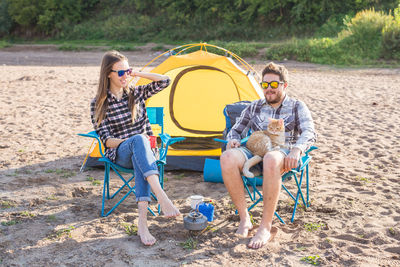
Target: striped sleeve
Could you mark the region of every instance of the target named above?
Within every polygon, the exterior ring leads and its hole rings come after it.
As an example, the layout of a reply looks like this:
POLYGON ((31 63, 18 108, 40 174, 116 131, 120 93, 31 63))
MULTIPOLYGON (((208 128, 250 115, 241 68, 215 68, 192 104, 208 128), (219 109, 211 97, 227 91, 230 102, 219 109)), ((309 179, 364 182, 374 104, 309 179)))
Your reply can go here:
POLYGON ((313 143, 315 143, 316 139, 316 135, 312 118, 311 113, 306 105, 301 101, 299 101, 298 112, 298 122, 295 123, 300 126, 298 126, 299 133, 300 135, 296 142, 297 143, 293 146, 299 148, 302 152, 303 153, 310 148, 313 143))
POLYGON ((234 140, 238 140, 240 141, 243 135, 243 133, 247 133, 250 128, 251 113, 252 105, 249 105, 242 111, 240 117, 238 117, 235 123, 227 135, 227 141, 234 140))
POLYGON ((144 100, 146 100, 152 96, 166 88, 170 83, 170 78, 158 81, 154 81, 148 84, 144 85, 140 85, 135 88, 135 91, 138 93, 136 94, 142 96, 144 100))

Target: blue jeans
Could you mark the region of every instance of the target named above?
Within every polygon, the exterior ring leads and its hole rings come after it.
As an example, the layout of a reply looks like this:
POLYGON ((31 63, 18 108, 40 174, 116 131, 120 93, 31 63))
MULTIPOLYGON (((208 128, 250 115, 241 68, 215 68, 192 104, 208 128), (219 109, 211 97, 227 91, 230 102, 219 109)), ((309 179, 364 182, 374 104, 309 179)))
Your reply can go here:
POLYGON ((159 175, 155 157, 151 149, 150 144, 148 139, 145 135, 139 134, 131 137, 120 144, 117 150, 117 154, 115 163, 125 168, 134 169, 136 190, 136 201, 151 201, 151 191, 150 186, 146 179, 149 175, 159 175))

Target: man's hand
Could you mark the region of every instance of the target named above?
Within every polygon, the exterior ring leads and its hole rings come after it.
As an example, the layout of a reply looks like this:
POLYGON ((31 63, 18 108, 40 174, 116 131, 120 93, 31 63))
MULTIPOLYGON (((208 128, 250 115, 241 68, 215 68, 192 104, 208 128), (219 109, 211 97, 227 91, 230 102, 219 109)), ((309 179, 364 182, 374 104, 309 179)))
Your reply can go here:
POLYGON ((234 140, 230 140, 227 144, 227 149, 235 148, 240 147, 240 142, 238 140, 232 139, 234 140))
POLYGON ((284 162, 284 172, 287 172, 294 168, 295 168, 298 166, 298 162, 300 158, 301 150, 298 148, 296 147, 292 149, 288 155, 288 156, 285 157, 284 162))

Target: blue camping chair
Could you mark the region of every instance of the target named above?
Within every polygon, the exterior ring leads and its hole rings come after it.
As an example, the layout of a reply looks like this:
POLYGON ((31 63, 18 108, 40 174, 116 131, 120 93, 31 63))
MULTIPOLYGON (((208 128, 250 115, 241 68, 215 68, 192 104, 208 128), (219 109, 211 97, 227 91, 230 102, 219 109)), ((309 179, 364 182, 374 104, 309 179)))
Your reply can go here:
MULTIPOLYGON (((291 219, 293 223, 300 197, 305 209, 310 206, 309 185, 309 164, 312 158, 309 153, 318 148, 312 145, 299 160, 299 166, 295 169, 290 170, 282 175, 282 187, 294 201, 294 206, 291 219), (294 177, 297 192, 293 195, 283 183, 290 180, 294 177), (306 200, 302 191, 303 179, 305 175, 306 181, 306 200)), ((254 208, 257 204, 263 200, 262 194, 257 187, 262 185, 262 175, 251 178, 242 175, 244 186, 249 196, 253 203, 248 209, 248 211, 254 208)), ((226 120, 226 129, 224 133, 224 137, 228 133, 239 115, 240 115, 242 110, 251 102, 248 101, 242 101, 225 107, 223 113, 226 120)), ((223 143, 222 149, 224 152, 227 142, 228 141, 216 138, 213 140, 223 143)), ((250 132, 248 132, 246 137, 239 142, 243 145, 247 142, 250 132)), ((286 224, 276 211, 275 214, 280 221, 284 224, 286 224)))
MULTIPOLYGON (((85 134, 77 134, 80 136, 92 138, 96 139, 100 147, 101 158, 97 161, 104 163, 105 170, 104 175, 104 180, 102 198, 102 205, 101 216, 105 217, 112 213, 131 193, 135 194, 135 186, 130 184, 134 179, 134 170, 125 168, 116 164, 104 156, 103 151, 103 145, 95 130, 85 134), (116 174, 122 180, 123 184, 119 189, 110 196, 109 181, 110 183, 110 172, 111 168, 116 174), (109 211, 105 213, 105 199, 112 199, 122 191, 126 187, 128 190, 121 198, 109 211), (124 178, 121 173, 127 173, 131 176, 128 179, 124 178)), ((171 145, 186 138, 180 137, 173 138, 164 132, 163 107, 147 107, 146 109, 150 124, 157 125, 161 128, 161 132, 159 135, 161 142, 159 149, 159 158, 156 162, 159 170, 159 181, 162 188, 164 188, 164 167, 166 164, 166 157, 169 145, 171 145)), ((148 208, 148 209, 155 217, 155 214, 152 209, 148 208)), ((155 194, 151 193, 152 197, 156 200, 155 194)), ((158 206, 158 213, 161 212, 159 204, 158 206)))

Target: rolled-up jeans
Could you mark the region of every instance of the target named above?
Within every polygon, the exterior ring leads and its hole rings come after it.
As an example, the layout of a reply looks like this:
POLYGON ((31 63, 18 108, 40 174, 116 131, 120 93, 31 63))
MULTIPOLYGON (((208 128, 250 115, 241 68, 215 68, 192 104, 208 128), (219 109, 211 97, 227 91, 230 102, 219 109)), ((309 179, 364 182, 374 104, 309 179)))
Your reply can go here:
POLYGON ((136 201, 151 201, 151 191, 150 186, 146 178, 151 175, 159 175, 155 157, 150 145, 148 138, 145 135, 139 134, 131 137, 120 144, 117 150, 117 154, 116 158, 115 163, 125 168, 134 169, 135 180, 136 188, 136 201))

